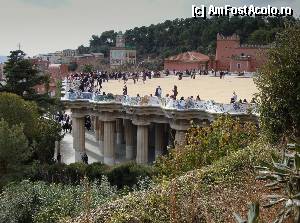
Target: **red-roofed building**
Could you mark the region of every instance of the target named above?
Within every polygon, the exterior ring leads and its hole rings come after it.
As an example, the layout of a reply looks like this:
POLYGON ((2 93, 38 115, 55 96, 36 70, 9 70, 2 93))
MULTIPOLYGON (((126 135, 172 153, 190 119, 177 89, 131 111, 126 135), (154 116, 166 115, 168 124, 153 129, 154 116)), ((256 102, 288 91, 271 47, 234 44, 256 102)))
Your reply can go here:
POLYGON ((207 70, 209 65, 210 60, 209 56, 196 52, 192 51, 194 52, 187 52, 176 55, 165 59, 164 63, 164 67, 165 71, 167 69, 171 71, 174 70, 179 71, 194 70, 207 70))
POLYGON ((235 34, 226 37, 222 35, 218 34, 217 37, 217 42, 216 53, 215 57, 211 56, 211 57, 205 55, 198 52, 187 52, 176 55, 165 59, 164 67, 170 71, 174 70, 178 71, 193 70, 193 69, 200 70, 204 70, 213 69, 217 71, 242 72, 255 72, 265 63, 267 58, 266 51, 269 47, 264 45, 241 45, 239 36, 235 34))

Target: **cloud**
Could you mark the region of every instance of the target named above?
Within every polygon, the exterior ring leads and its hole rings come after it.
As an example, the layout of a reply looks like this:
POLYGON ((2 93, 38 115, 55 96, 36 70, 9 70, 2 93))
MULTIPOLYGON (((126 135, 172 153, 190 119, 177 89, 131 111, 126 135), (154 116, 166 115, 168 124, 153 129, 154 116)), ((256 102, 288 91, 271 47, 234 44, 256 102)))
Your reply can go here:
POLYGON ((70 5, 71 1, 69 0, 17 0, 20 2, 24 4, 27 4, 39 7, 48 8, 56 8, 70 5))

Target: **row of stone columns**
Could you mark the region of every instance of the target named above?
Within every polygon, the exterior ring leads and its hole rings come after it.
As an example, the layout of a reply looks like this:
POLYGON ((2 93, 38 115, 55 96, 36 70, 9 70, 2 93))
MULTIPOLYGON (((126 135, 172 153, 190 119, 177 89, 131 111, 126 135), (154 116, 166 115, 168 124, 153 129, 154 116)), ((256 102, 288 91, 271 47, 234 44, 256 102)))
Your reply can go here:
MULTIPOLYGON (((95 138, 99 145, 99 150, 104 159, 104 163, 108 165, 114 165, 116 161, 116 154, 125 151, 126 160, 133 160, 136 159, 137 164, 146 164, 149 160, 148 153, 149 155, 149 127, 150 123, 143 121, 138 121, 132 122, 131 120, 123 119, 111 119, 107 118, 102 120, 98 117, 94 117, 93 122, 95 133, 95 138), (125 148, 123 146, 125 141, 125 148)), ((84 117, 79 115, 74 114, 72 115, 73 123, 73 146, 75 150, 75 162, 80 162, 82 156, 85 152, 85 136, 84 117)), ((155 157, 162 155, 165 147, 164 139, 165 135, 165 124, 155 123, 155 141, 154 145, 155 149, 155 157)), ((184 141, 185 131, 181 129, 177 129, 175 136, 175 143, 179 144, 184 141)))

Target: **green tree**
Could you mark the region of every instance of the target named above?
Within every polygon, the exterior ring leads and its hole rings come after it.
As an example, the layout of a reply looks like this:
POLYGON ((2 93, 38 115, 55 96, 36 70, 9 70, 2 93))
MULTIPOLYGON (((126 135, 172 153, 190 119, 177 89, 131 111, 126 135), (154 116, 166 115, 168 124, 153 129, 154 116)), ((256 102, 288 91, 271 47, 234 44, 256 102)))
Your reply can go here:
POLYGON ((93 65, 89 64, 85 64, 82 69, 83 72, 85 73, 89 73, 93 72, 94 68, 93 65))
POLYGON ((85 54, 89 53, 90 48, 88 47, 86 47, 82 45, 78 47, 78 53, 81 54, 85 54))
POLYGON ((23 125, 16 125, 10 126, 7 122, 0 118, 0 178, 11 170, 21 166, 23 162, 28 160, 31 155, 31 150, 29 147, 28 141, 26 137, 23 132, 23 125))
POLYGON ((61 127, 58 123, 53 120, 42 117, 37 122, 37 133, 34 139, 35 143, 33 145, 34 150, 33 159, 38 160, 42 163, 51 163, 53 160, 54 155, 55 141, 59 141, 62 139, 63 135, 61 135, 61 127))
POLYGON ((33 102, 26 101, 19 96, 11 93, 0 93, 0 118, 4 119, 10 126, 22 124, 24 125, 24 132, 27 137, 32 141, 32 139, 36 136, 37 132, 38 117, 39 117, 37 105, 33 102))
POLYGON ((0 93, 0 118, 4 119, 9 125, 11 127, 15 125, 23 125, 23 131, 29 142, 34 152, 31 160, 38 160, 43 163, 48 163, 52 161, 56 141, 61 139, 61 134, 60 136, 61 129, 60 125, 55 122, 54 120, 48 119, 39 115, 37 106, 35 102, 26 101, 19 96, 14 94, 8 93, 0 93))
POLYGON ((268 60, 264 67, 259 72, 255 80, 257 86, 259 90, 259 100, 261 124, 271 141, 278 142, 281 137, 288 136, 296 140, 300 135, 300 40, 300 28, 299 23, 288 27, 282 32, 277 35, 275 43, 268 53, 268 60))
POLYGON ((11 50, 11 54, 8 58, 8 60, 5 65, 4 72, 6 76, 6 83, 4 86, 0 87, 0 91, 10 92, 18 95, 22 97, 26 100, 30 100, 34 101, 38 103, 40 107, 39 111, 42 113, 46 112, 50 106, 55 104, 55 100, 51 99, 47 92, 46 94, 37 94, 35 87, 39 85, 45 85, 46 89, 49 89, 50 76, 46 73, 42 73, 40 70, 35 69, 31 61, 25 58, 26 54, 20 50, 12 51, 11 50))
POLYGON ((15 51, 11 51, 11 55, 8 57, 8 61, 5 66, 4 71, 6 78, 7 84, 6 82, 5 89, 9 92, 14 93, 23 97, 26 95, 26 98, 36 94, 34 87, 42 84, 46 84, 48 80, 45 75, 41 75, 39 71, 33 67, 32 63, 27 59, 25 59, 25 53, 20 50, 15 51))

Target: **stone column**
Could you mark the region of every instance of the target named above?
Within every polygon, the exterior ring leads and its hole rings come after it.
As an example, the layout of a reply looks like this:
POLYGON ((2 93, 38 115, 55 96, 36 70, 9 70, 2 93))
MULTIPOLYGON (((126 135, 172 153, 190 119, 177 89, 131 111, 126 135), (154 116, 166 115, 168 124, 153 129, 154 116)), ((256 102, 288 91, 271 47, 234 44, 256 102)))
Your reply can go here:
POLYGON ((178 144, 176 145, 181 145, 185 144, 185 137, 186 131, 182 130, 176 130, 175 139, 175 145, 178 144))
POLYGON ((114 165, 115 163, 115 121, 111 121, 104 121, 104 163, 108 165, 114 165))
POLYGON ((99 123, 100 122, 97 116, 95 116, 94 119, 94 125, 95 135, 95 139, 98 143, 99 140, 100 134, 99 130, 100 132, 99 123))
POLYGON ((59 140, 60 141, 55 141, 55 152, 56 156, 55 158, 59 164, 60 162, 61 164, 61 141, 59 140))
POLYGON ((85 153, 85 131, 84 120, 84 116, 80 116, 75 114, 72 114, 72 119, 73 129, 72 127, 73 135, 73 147, 75 151, 75 162, 81 162, 82 160, 81 156, 85 153))
POLYGON ((185 135, 188 128, 190 128, 191 124, 190 124, 189 120, 172 120, 170 124, 171 128, 175 130, 176 130, 175 138, 174 143, 176 145, 184 145, 185 143, 185 135))
POLYGON ((126 159, 129 160, 134 160, 136 156, 136 152, 135 139, 136 129, 135 127, 130 120, 124 120, 124 124, 125 132, 124 130, 125 135, 126 149, 126 159))
POLYGON ((156 123, 155 126, 155 157, 157 157, 163 154, 164 140, 164 125, 159 123, 156 123))
POLYGON ((137 151, 136 162, 139 164, 147 164, 148 162, 148 150, 149 146, 148 143, 148 135, 149 131, 148 129, 148 125, 138 125, 137 128, 137 151))
POLYGON ((116 144, 117 152, 118 154, 122 154, 122 150, 123 140, 124 142, 123 137, 124 139, 123 134, 123 120, 121 119, 117 119, 116 122, 116 144))
POLYGON ((104 156, 104 122, 99 119, 98 120, 98 130, 99 128, 98 132, 99 144, 99 149, 102 156, 104 156))

